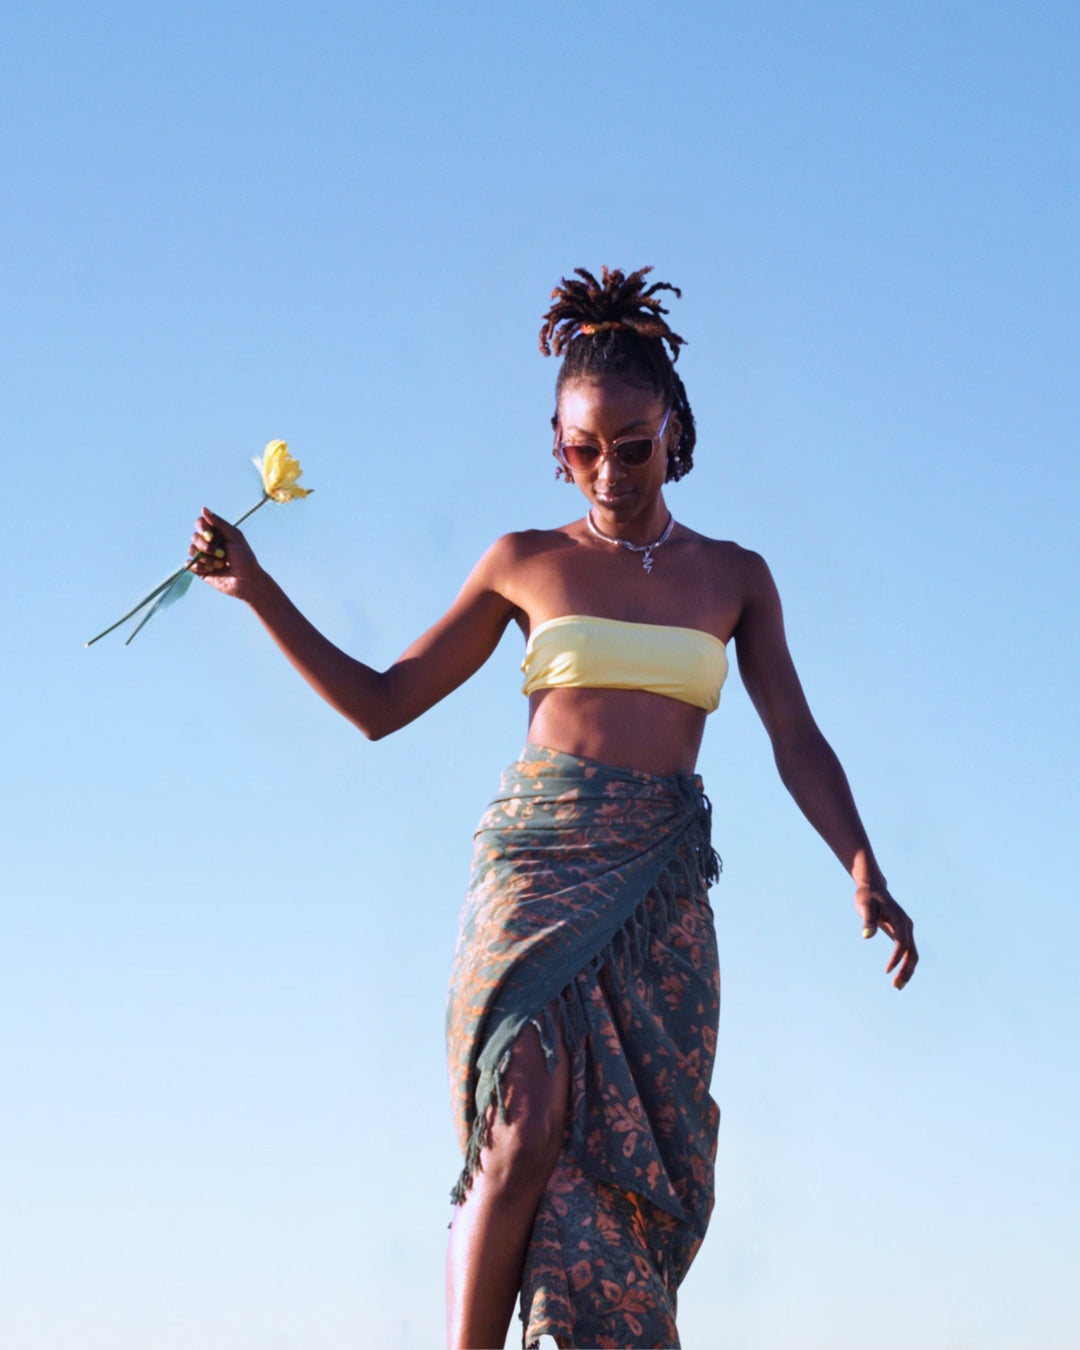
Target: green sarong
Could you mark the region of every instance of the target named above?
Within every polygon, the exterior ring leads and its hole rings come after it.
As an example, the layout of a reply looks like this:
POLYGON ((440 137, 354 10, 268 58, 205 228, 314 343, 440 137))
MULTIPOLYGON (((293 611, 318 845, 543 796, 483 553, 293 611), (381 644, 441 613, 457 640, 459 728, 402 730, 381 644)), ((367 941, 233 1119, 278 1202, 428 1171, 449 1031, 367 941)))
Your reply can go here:
POLYGON ((570 1057, 570 1103, 562 1151, 536 1214, 521 1287, 525 1345, 550 1334, 560 1347, 677 1347, 676 1291, 702 1241, 713 1204, 713 1174, 719 1111, 709 1094, 719 1009, 719 974, 714 926, 706 892, 720 868, 710 842, 710 809, 697 776, 663 776, 614 768, 531 744, 507 771, 476 832, 472 878, 461 921, 448 1003, 447 1042, 453 1109, 466 1164, 452 1196, 460 1204, 477 1168, 491 1106, 501 1109, 500 1084, 516 1035, 534 1021, 550 1060, 555 1054, 557 1021, 570 1057))

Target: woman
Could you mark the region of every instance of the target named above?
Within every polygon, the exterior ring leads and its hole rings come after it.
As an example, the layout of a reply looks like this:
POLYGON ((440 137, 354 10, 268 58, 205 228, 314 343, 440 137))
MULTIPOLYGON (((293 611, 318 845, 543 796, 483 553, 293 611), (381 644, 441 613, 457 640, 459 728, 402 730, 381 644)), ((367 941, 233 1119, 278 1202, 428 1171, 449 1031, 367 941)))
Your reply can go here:
POLYGON ((895 943, 887 968, 902 989, 918 961, 910 920, 886 889, 840 764, 812 719, 786 646, 778 595, 762 558, 732 543, 708 539, 673 521, 662 490, 692 469, 695 422, 674 363, 683 340, 668 327, 657 293, 677 288, 605 268, 599 281, 582 269, 556 289, 541 332, 541 349, 564 357, 556 385, 555 471, 585 496, 586 515, 565 526, 503 536, 481 558, 449 612, 381 674, 344 654, 313 628, 259 565, 241 533, 208 509, 199 517, 191 549, 196 571, 218 589, 248 602, 293 665, 321 695, 373 740, 413 720, 478 670, 514 620, 527 638, 528 743, 481 822, 451 983, 447 1028, 452 1094, 466 1165, 456 1188, 447 1273, 448 1339, 451 1347, 502 1347, 519 1290, 527 1345, 551 1334, 559 1346, 676 1346, 676 1290, 700 1244, 710 1214, 718 1111, 708 1093, 718 1016, 719 976, 707 887, 719 868, 709 840, 709 806, 693 771, 707 715, 718 703, 729 640, 734 639, 743 681, 769 733, 782 780, 851 875, 865 937, 882 928, 895 943))

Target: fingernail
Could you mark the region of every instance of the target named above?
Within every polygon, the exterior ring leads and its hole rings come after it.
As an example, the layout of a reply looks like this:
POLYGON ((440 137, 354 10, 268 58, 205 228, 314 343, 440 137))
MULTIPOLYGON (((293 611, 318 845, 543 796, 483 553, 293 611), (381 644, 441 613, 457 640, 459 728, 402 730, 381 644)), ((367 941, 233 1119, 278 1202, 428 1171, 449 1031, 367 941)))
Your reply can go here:
POLYGON ((213 538, 213 532, 208 530, 203 532, 203 537, 207 542, 211 542, 213 538))
POLYGON ((220 559, 224 559, 226 555, 225 550, 221 548, 214 549, 214 557, 220 559))
POLYGON ((868 938, 872 937, 874 930, 870 926, 866 926, 863 930, 863 937, 868 938))

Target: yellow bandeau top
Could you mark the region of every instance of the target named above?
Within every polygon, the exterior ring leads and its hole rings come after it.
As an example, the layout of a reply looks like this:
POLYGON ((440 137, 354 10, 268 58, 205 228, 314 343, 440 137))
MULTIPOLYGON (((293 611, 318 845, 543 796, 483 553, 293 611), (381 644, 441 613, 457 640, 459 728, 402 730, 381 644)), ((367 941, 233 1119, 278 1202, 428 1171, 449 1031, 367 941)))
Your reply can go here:
POLYGON ((713 635, 693 628, 621 621, 582 615, 564 615, 540 623, 531 631, 521 669, 525 676, 522 692, 528 695, 539 689, 582 687, 633 689, 660 694, 712 712, 718 705, 728 666, 725 644, 713 635))

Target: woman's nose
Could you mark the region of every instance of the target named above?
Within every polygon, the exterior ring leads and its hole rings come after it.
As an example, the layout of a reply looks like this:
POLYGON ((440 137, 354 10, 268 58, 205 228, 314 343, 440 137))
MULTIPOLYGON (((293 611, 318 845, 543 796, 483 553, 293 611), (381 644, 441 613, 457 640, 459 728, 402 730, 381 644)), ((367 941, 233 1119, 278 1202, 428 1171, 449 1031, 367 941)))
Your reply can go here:
POLYGON ((601 453, 601 458, 598 476, 602 481, 617 481, 624 477, 627 471, 616 455, 612 454, 610 450, 605 449, 601 453))

